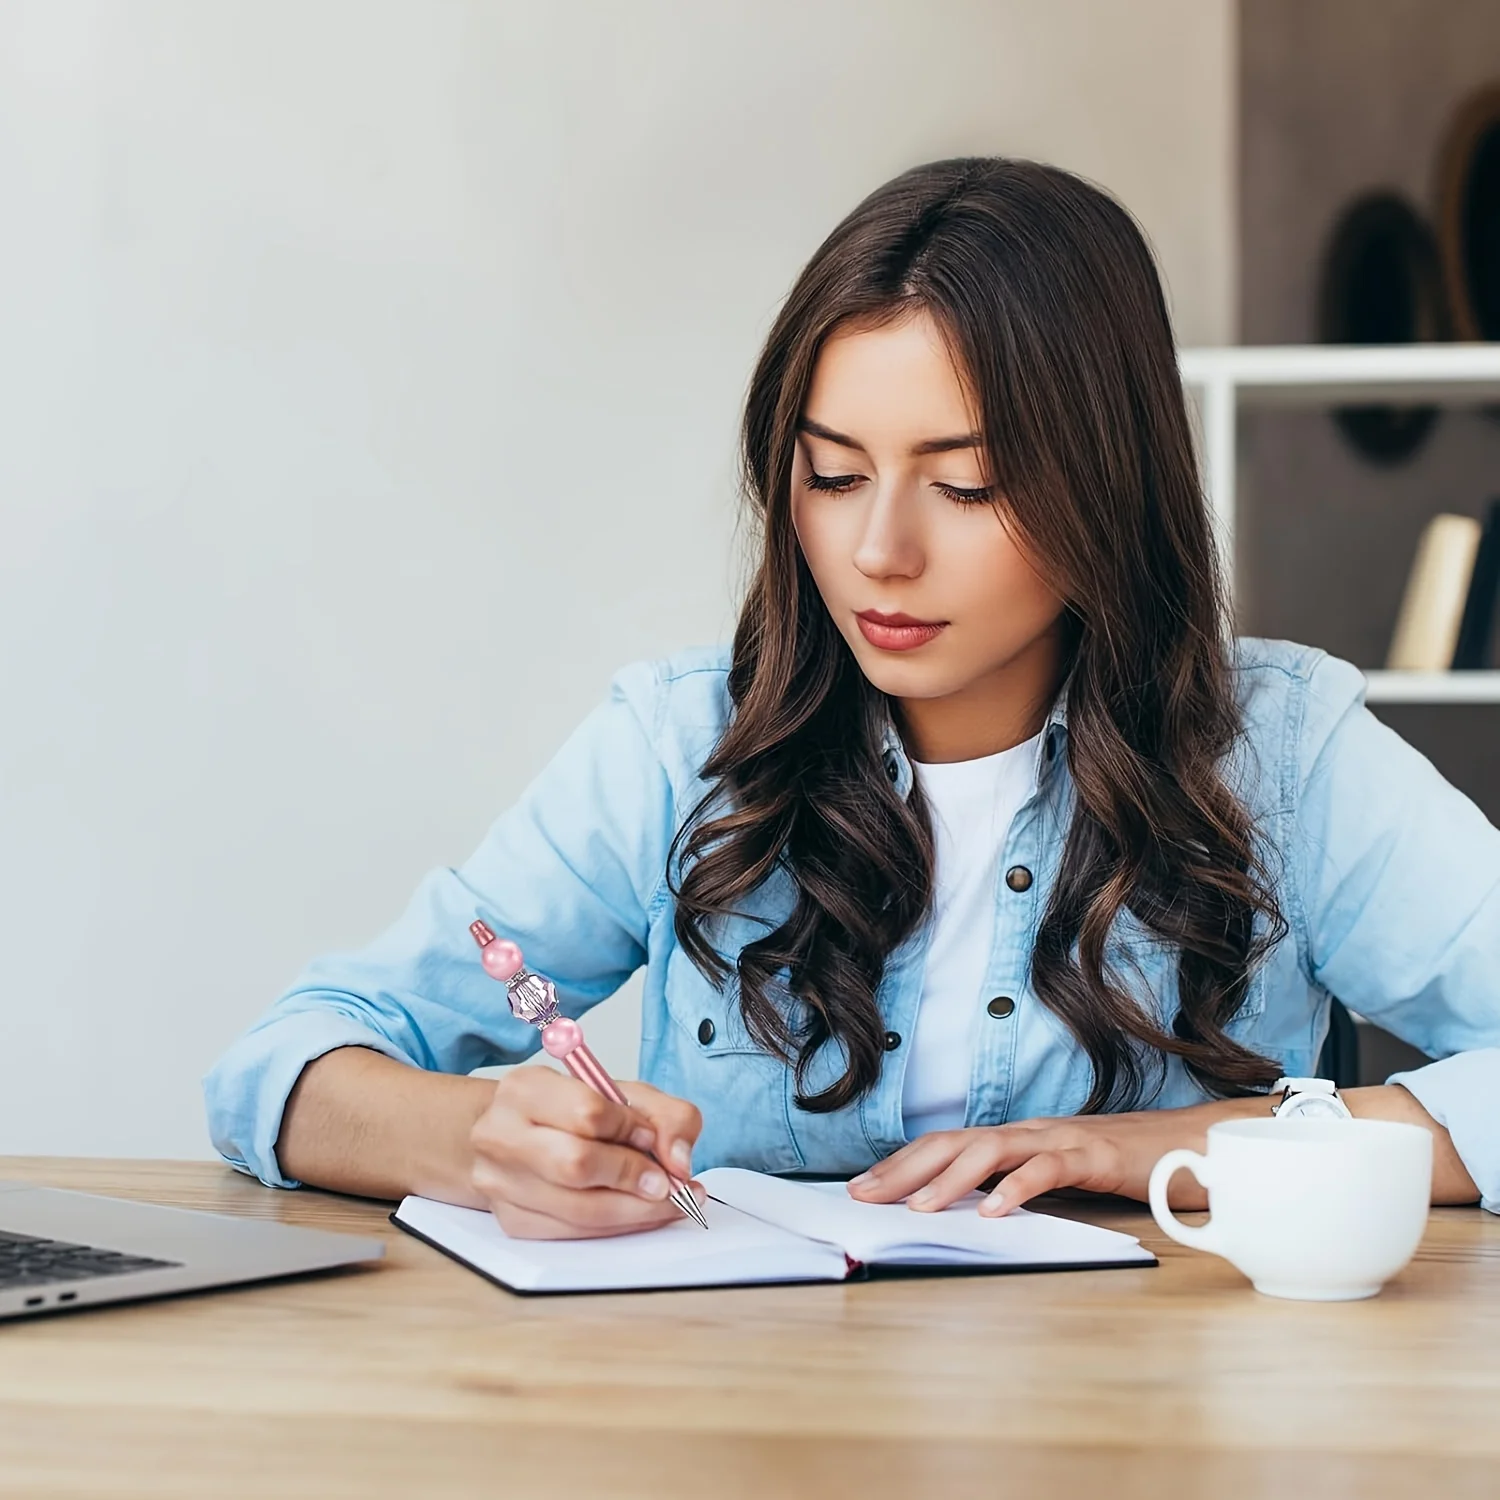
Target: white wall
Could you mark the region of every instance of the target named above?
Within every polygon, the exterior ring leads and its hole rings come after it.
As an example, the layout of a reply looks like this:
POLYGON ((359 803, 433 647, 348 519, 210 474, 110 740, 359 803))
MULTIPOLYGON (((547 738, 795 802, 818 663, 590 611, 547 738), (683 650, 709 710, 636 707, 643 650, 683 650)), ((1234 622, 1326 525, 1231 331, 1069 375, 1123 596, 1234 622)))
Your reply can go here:
MULTIPOLYGON (((1039 155, 1104 181, 1138 213, 1159 246, 1186 341, 1227 338, 1232 314, 1232 0, 781 0, 488 4, 438 0, 0 1, 0 1152, 205 1155, 198 1078, 216 1055, 318 949, 361 942, 391 918, 424 868, 459 861, 626 660, 726 634, 732 621, 732 448, 737 406, 760 336, 801 261, 861 194, 914 161, 966 151, 1039 155), (504 713, 502 683, 524 695, 525 715, 504 713)), ((630 1073, 633 1018, 627 998, 598 1013, 606 1060, 630 1073)))

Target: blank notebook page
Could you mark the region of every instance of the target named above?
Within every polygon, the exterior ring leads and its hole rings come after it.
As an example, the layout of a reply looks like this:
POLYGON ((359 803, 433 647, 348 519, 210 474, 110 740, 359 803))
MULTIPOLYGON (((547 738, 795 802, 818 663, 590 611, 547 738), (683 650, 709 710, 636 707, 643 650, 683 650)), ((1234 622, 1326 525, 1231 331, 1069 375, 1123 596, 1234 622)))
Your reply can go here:
POLYGON ((983 1218, 975 1211, 981 1195, 973 1192, 942 1212, 918 1213, 901 1204, 871 1204, 851 1199, 844 1183, 798 1183, 736 1168, 715 1168, 698 1177, 710 1196, 766 1221, 841 1247, 853 1258, 867 1264, 1031 1266, 1101 1264, 1135 1261, 1154 1265, 1155 1257, 1131 1236, 1100 1227, 1018 1209, 1000 1218, 983 1218))
POLYGON ((626 1289, 752 1282, 843 1279, 847 1268, 843 1253, 712 1201, 704 1207, 711 1228, 707 1232, 685 1217, 649 1233, 580 1240, 525 1240, 508 1237, 491 1214, 410 1196, 397 1209, 397 1221, 489 1277, 523 1292, 626 1289))

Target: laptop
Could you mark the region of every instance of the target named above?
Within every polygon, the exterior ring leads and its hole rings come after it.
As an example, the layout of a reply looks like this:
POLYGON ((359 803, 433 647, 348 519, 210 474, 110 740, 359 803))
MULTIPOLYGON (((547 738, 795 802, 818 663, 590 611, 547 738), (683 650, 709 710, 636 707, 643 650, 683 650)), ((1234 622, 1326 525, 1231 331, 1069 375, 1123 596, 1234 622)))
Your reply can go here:
POLYGON ((385 1245, 379 1240, 290 1226, 274 1222, 120 1200, 83 1193, 0 1180, 0 1320, 297 1275, 382 1258, 385 1245))

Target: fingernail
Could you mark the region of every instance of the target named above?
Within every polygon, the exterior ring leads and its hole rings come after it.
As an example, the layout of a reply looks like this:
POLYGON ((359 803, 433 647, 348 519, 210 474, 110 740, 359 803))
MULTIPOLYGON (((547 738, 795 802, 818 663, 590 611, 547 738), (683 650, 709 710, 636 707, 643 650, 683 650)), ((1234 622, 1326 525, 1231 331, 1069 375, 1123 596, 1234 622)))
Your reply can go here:
POLYGON ((666 1197, 668 1192, 668 1184, 664 1175, 654 1170, 649 1170, 641 1174, 638 1180, 638 1190, 641 1195, 651 1199, 659 1200, 666 1197))
POLYGON ((655 1133, 651 1128, 644 1126, 638 1126, 630 1135, 630 1144, 636 1149, 642 1151, 649 1151, 655 1143, 655 1133))
POLYGON ((672 1144, 670 1154, 672 1165, 684 1178, 690 1173, 692 1152, 690 1146, 686 1141, 679 1139, 672 1144))
POLYGON ((907 1199, 909 1207, 919 1210, 925 1209, 933 1203, 935 1196, 930 1190, 924 1189, 907 1199))
POLYGON ((850 1188, 864 1185, 872 1180, 873 1174, 869 1171, 865 1171, 850 1179, 848 1185, 850 1188))
POLYGON ((979 1206, 978 1211, 982 1216, 1001 1216, 1005 1211, 1007 1206, 1000 1195, 991 1195, 983 1200, 979 1206))

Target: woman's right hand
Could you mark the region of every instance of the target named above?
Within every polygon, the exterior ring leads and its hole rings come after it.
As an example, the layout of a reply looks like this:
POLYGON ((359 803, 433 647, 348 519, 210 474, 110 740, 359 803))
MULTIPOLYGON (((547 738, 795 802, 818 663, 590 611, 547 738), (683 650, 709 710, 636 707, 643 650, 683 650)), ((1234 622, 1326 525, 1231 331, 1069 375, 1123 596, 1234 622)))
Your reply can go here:
MULTIPOLYGON (((647 1152, 652 1151, 681 1181, 690 1179, 692 1147, 701 1129, 701 1115, 693 1105, 638 1082, 621 1083, 628 1105, 615 1104, 572 1077, 544 1065, 514 1068, 497 1082, 491 1103, 472 1128, 473 1186, 507 1234, 520 1238, 578 1238, 604 1236, 660 1227, 683 1216, 667 1197, 671 1185, 647 1152)), ((705 1193, 696 1183, 692 1188, 701 1203, 705 1193)))

